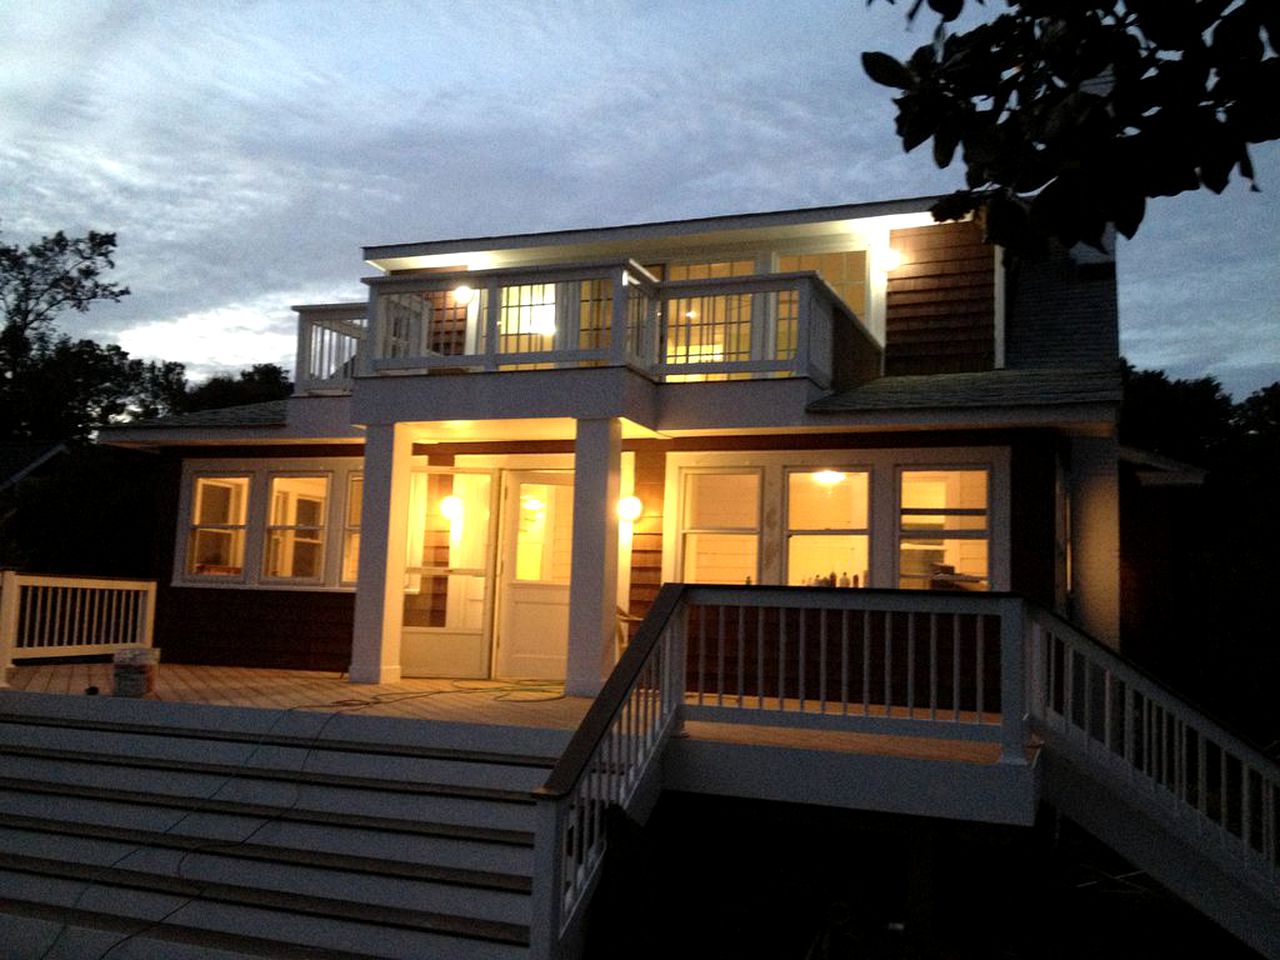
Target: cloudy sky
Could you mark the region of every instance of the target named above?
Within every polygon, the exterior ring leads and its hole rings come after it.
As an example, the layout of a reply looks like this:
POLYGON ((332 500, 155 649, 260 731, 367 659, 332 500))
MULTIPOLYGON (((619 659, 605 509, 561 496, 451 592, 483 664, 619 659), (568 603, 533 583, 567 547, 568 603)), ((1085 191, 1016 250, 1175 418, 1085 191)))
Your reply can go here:
MULTIPOLYGON (((67 332, 122 344, 132 355, 184 361, 193 376, 268 361, 291 365, 294 342, 292 304, 362 298, 362 244, 593 226, 946 193, 962 181, 959 167, 938 172, 926 152, 904 155, 892 132, 890 93, 864 78, 857 55, 868 48, 904 54, 926 40, 931 24, 904 27, 903 8, 852 0, 656 0, 340 2, 76 2, 0 3, 0 226, 6 242, 28 242, 54 230, 117 232, 117 279, 132 287, 133 296, 63 320, 67 332)), ((1224 197, 1193 195, 1154 203, 1138 239, 1120 247, 1122 349, 1134 363, 1183 376, 1215 375, 1238 397, 1280 378, 1280 143, 1254 153, 1263 194, 1234 183, 1224 197)))

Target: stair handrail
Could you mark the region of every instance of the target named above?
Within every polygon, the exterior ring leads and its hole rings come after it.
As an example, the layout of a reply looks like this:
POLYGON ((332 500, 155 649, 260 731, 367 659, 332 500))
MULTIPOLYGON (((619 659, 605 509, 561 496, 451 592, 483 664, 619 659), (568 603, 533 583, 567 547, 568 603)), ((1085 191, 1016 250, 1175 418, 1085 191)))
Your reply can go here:
POLYGON ((1246 863, 1252 876, 1274 892, 1280 891, 1280 765, 1107 645, 1038 605, 1027 603, 1027 628, 1030 714, 1038 733, 1051 745, 1084 762, 1089 769, 1106 773, 1112 784, 1142 787, 1124 792, 1169 823, 1189 828, 1178 831, 1194 842, 1216 833, 1218 850, 1246 863), (1217 753, 1216 769, 1210 775, 1209 752, 1217 753), (1099 672, 1104 687, 1100 693, 1095 688, 1099 672), (1117 694, 1122 697, 1117 718, 1117 694))
POLYGON ((657 792, 657 762, 667 739, 678 727, 683 710, 685 669, 684 584, 664 584, 648 613, 545 783, 533 792, 538 805, 531 933, 532 954, 545 960, 557 957, 581 932, 581 911, 596 884, 606 847, 605 813, 614 804, 628 811, 634 803, 652 802, 657 792))

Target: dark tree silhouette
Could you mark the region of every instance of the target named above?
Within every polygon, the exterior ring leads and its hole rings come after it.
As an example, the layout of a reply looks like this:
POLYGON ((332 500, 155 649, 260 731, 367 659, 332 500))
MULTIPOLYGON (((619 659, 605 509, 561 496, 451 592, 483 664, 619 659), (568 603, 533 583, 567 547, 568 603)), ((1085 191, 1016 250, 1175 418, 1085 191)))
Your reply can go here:
MULTIPOLYGON (((945 169, 960 150, 966 171, 966 186, 933 209, 939 220, 984 210, 990 240, 1022 250, 1039 248, 1046 237, 1098 245, 1108 224, 1131 238, 1143 220, 1147 199, 1205 187, 1221 193, 1234 171, 1253 182, 1249 145, 1280 138, 1280 112, 1273 107, 1274 91, 1280 88, 1280 5, 1273 0, 1006 0, 1007 10, 966 32, 950 33, 948 26, 966 9, 965 0, 927 0, 940 21, 932 42, 917 49, 905 63, 881 52, 863 53, 863 67, 874 82, 898 89, 896 127, 906 151, 932 140, 934 162, 945 169)), ((915 19, 924 0, 914 0, 906 16, 915 19)))

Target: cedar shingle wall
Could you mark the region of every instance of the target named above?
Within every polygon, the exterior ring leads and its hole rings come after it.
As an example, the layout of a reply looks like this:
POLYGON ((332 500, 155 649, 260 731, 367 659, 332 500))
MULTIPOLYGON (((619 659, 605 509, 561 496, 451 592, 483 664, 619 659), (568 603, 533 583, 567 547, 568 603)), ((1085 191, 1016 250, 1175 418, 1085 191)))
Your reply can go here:
POLYGON ((163 588, 157 606, 155 640, 164 660, 173 662, 287 669, 346 671, 350 662, 355 594, 346 592, 247 590, 199 588, 163 588))
POLYGON ((642 449, 635 453, 635 494, 643 502, 643 515, 634 523, 631 566, 630 613, 634 616, 644 617, 648 612, 662 584, 662 553, 665 470, 665 454, 662 450, 642 449))
POLYGON ((885 369, 886 375, 949 373, 991 370, 994 365, 994 249, 983 242, 980 228, 974 222, 959 222, 890 231, 890 245, 904 255, 904 264, 890 274, 887 282, 885 369))
POLYGON ((1005 353, 1006 365, 1011 368, 1117 368, 1119 356, 1116 279, 1114 264, 1088 252, 1076 255, 1082 263, 1056 244, 1046 260, 1014 264, 1007 273, 1005 353))

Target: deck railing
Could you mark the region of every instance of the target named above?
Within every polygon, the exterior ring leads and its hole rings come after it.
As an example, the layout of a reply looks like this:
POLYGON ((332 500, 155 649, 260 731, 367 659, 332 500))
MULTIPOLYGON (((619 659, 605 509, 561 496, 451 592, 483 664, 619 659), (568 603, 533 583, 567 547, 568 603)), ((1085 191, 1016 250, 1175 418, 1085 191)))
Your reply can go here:
POLYGON ((0 683, 14 660, 56 656, 76 656, 110 653, 129 646, 151 646, 154 615, 155 582, 144 581, 32 575, 0 571, 0 683))
POLYGON ((1029 606, 1029 662, 1033 665, 1030 703, 1033 717, 1046 745, 1105 783, 1197 849, 1215 858, 1230 874, 1250 880, 1270 896, 1280 897, 1280 767, 1105 647, 1045 611, 1029 606))
POLYGON ((294 307, 299 314, 295 390, 299 394, 322 394, 326 392, 346 392, 350 390, 359 356, 367 335, 366 304, 326 304, 294 307))
MULTIPOLYGON (((317 394, 350 391, 355 375, 468 372, 627 365, 659 383, 778 377, 807 377, 822 388, 831 387, 850 362, 834 355, 837 339, 855 352, 878 356, 879 346, 833 290, 815 272, 772 274, 660 283, 638 263, 629 260, 559 266, 381 277, 368 281, 372 289, 370 304, 335 304, 299 307, 297 392, 317 394)), ((878 369, 878 360, 861 365, 878 369)))
POLYGON ((667 736, 687 718, 998 741, 1003 762, 1027 763, 1022 600, 1006 595, 928 595, 915 592, 808 588, 720 587, 667 584, 537 798, 539 803, 532 942, 535 957, 575 956, 580 946, 582 911, 596 883, 607 847, 606 812, 613 804, 627 812, 653 801, 659 758, 667 736))

